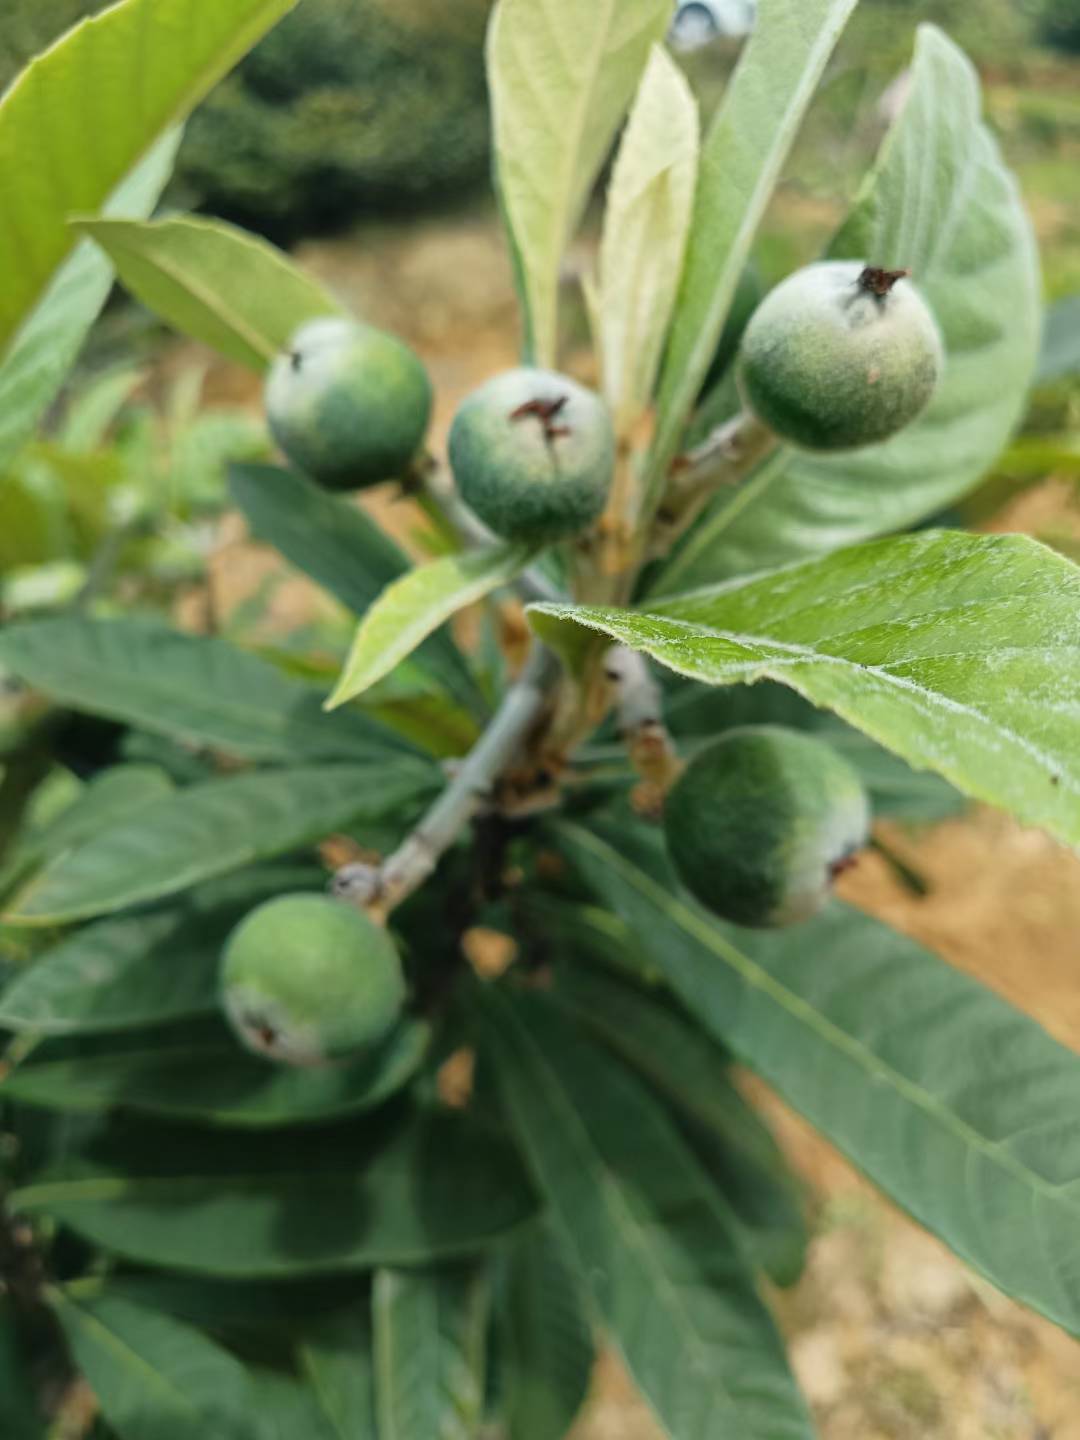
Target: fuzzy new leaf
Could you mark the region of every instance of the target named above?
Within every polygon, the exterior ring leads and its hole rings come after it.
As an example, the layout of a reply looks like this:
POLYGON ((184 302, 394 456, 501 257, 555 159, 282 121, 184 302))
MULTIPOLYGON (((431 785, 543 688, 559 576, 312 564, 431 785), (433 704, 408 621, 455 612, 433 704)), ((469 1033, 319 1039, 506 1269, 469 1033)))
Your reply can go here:
POLYGON ((857 0, 761 0, 754 27, 715 120, 704 140, 689 250, 661 382, 658 427, 651 464, 654 486, 658 486, 678 446, 680 436, 708 370, 757 229, 800 124, 828 60, 857 0))
POLYGON ((653 43, 661 39, 671 18, 670 0, 550 0, 499 0, 489 30, 488 63, 499 190, 504 215, 521 275, 533 361, 551 368, 556 361, 559 270, 563 254, 613 138, 631 100, 653 43))
POLYGON ((698 162, 699 130, 697 105, 684 75, 661 46, 653 50, 622 140, 608 193, 600 258, 600 283, 595 309, 600 336, 604 394, 620 434, 628 433, 650 402, 679 285, 693 207, 698 162))
POLYGON ((363 617, 341 675, 325 707, 332 711, 376 684, 457 611, 514 580, 531 561, 536 550, 519 544, 501 543, 481 549, 446 556, 413 569, 389 586, 363 617))
POLYGON ((852 724, 917 768, 934 770, 968 795, 999 806, 1073 844, 1080 844, 1080 749, 1076 721, 1076 696, 1080 688, 1080 568, 1026 537, 930 531, 874 542, 656 604, 646 613, 589 607, 542 605, 531 611, 538 631, 572 620, 645 652, 680 674, 712 684, 749 684, 762 679, 777 680, 852 724))
POLYGON ((340 307, 316 280, 299 269, 278 249, 262 239, 223 222, 191 216, 173 216, 146 223, 107 219, 78 219, 74 227, 91 238, 109 255, 120 279, 136 298, 177 330, 216 349, 227 358, 262 373, 286 347, 297 329, 310 318, 340 313, 340 307))

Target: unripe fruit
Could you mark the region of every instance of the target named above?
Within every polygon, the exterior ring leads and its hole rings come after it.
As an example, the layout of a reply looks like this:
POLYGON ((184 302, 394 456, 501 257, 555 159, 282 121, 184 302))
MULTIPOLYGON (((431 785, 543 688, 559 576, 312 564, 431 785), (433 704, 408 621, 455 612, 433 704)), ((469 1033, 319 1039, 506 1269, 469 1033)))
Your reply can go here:
POLYGON ((433 399, 431 385, 420 359, 398 339, 375 328, 343 318, 321 318, 303 325, 271 369, 265 395, 270 431, 290 461, 317 482, 332 490, 350 490, 401 477, 406 473, 423 445, 430 419, 433 399))
POLYGON ((865 267, 859 262, 823 262, 798 271, 773 290, 754 313, 742 341, 737 377, 745 405, 784 441, 804 449, 826 451, 858 448, 883 441, 916 419, 933 397, 944 367, 943 342, 931 311, 904 274, 865 267))
POLYGON ((826 903, 834 881, 868 840, 870 820, 869 802, 859 776, 835 751, 814 736, 777 726, 746 726, 729 731, 689 764, 666 800, 665 828, 669 852, 682 883, 707 907, 726 920, 752 927, 782 926, 810 918, 826 903))
POLYGON ((249 1049, 272 1059, 296 1065, 314 1065, 370 1049, 387 1036, 401 1015, 406 986, 397 952, 388 935, 362 912, 328 896, 304 893, 280 896, 252 910, 230 935, 224 953, 221 978, 223 1008, 236 1034, 249 1049))
POLYGON ((554 372, 523 368, 500 374, 464 400, 454 419, 449 440, 450 462, 461 497, 492 530, 508 539, 538 544, 563 539, 581 532, 596 520, 604 508, 614 469, 615 439, 609 415, 600 397, 567 377, 554 372))

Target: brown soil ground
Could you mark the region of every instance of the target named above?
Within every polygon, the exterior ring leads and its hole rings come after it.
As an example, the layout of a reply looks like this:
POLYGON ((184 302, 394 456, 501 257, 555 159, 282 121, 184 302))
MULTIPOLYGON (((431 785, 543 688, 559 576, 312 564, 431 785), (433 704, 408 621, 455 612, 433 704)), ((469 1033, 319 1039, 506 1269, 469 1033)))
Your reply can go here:
MULTIPOLYGON (((807 1273, 796 1289, 775 1298, 800 1378, 827 1440, 1080 1440, 1080 1353, 1069 1338, 999 1295, 881 1198, 838 1154, 758 1084, 748 1081, 812 1194, 816 1236, 807 1273)), ((888 838, 932 882, 930 894, 919 900, 900 888, 882 862, 871 856, 843 883, 846 898, 917 938, 1030 1013, 1061 1041, 1080 1050, 1080 859, 1040 834, 982 811, 917 834, 895 830, 888 838)), ((463 392, 515 358, 516 310, 503 246, 489 214, 406 228, 369 230, 346 240, 309 246, 298 256, 358 313, 411 339, 429 364, 439 396, 437 439, 463 392)), ((573 1440, 658 1440, 659 1433, 613 1356, 605 1356, 573 1440)), ((241 527, 229 521, 215 571, 220 603, 228 607, 277 563, 271 555, 244 545, 241 527)), ((277 592, 268 621, 295 621, 321 603, 311 587, 296 579, 277 592)), ((1061 505, 1049 486, 999 522, 999 528, 1038 529, 1061 505)), ((208 392, 214 400, 256 400, 250 377, 213 365, 208 392)), ((409 508, 385 493, 370 501, 393 531, 406 537, 413 521, 409 508)), ((192 359, 192 346, 173 351, 169 367, 192 359)))

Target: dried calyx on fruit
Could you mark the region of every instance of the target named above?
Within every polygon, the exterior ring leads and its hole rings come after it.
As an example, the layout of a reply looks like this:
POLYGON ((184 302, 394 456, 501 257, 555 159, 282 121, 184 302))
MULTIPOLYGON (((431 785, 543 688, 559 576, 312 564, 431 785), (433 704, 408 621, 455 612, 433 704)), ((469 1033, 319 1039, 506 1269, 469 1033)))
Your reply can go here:
POLYGON ((290 461, 317 482, 332 490, 349 490, 406 477, 424 444, 434 398, 426 370, 416 355, 400 340, 375 328, 340 317, 316 319, 302 326, 272 367, 264 396, 271 432, 290 461))
POLYGON ((566 538, 582 532, 598 518, 606 502, 615 464, 615 439, 609 414, 600 397, 568 377, 554 372, 525 368, 503 373, 476 390, 461 405, 454 420, 449 439, 450 462, 461 497, 492 530, 508 539, 540 544, 566 538))
POLYGON ((748 726, 731 730, 693 759, 669 795, 664 812, 667 846, 680 879, 703 904, 726 920, 752 927, 782 926, 810 918, 827 902, 834 881, 869 839, 870 807, 859 775, 829 745, 809 734, 776 726, 748 726))
POLYGON ((246 1047, 273 1060, 296 1065, 316 1065, 371 1050, 386 1037, 400 1018, 405 998, 405 984, 397 951, 389 936, 364 913, 339 900, 316 894, 287 894, 264 903, 245 917, 228 938, 223 958, 221 978, 222 1004, 231 1026, 246 1047))
POLYGON ((931 401, 945 368, 944 347, 934 316, 903 270, 888 270, 847 261, 816 263, 792 275, 769 294, 752 317, 741 343, 737 378, 745 405, 782 440, 804 449, 822 451, 852 449, 884 441, 917 418, 931 401))

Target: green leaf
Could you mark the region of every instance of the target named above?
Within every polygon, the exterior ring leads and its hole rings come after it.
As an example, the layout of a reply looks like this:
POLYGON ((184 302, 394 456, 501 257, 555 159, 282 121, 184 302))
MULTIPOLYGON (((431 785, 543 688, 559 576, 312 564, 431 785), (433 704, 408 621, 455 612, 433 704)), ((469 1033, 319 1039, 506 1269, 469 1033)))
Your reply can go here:
POLYGON ((139 814, 50 863, 15 898, 6 919, 19 924, 54 924, 107 913, 186 889, 202 880, 308 846, 349 825, 384 818, 421 796, 433 778, 430 767, 403 756, 362 765, 315 766, 226 777, 195 784, 143 809, 139 814))
POLYGON ((568 1267, 565 1254, 547 1224, 541 1222, 528 1228, 508 1249, 498 1319, 498 1337, 504 1348, 503 1404, 508 1440, 563 1440, 587 1396, 595 1356, 591 1330, 583 1305, 580 1286, 568 1267))
POLYGON ((350 1126, 293 1132, 284 1146, 279 1137, 208 1131, 183 1132, 155 1121, 152 1129, 135 1128, 96 1171, 39 1183, 14 1193, 8 1201, 18 1212, 48 1214, 94 1243, 137 1261, 178 1270, 243 1278, 274 1277, 432 1263, 478 1251, 535 1214, 535 1198, 515 1156, 505 1142, 456 1115, 437 1113, 420 1119, 385 1140, 386 1120, 380 1116, 350 1126))
POLYGON ((1038 384, 1045 385, 1080 374, 1080 295, 1071 295, 1058 301, 1047 310, 1036 378, 1038 384))
POLYGON ((253 1368, 247 1372, 251 1389, 251 1412, 257 1440, 320 1440, 337 1440, 337 1432, 320 1405, 317 1396, 310 1387, 288 1375, 267 1369, 253 1368))
POLYGON ((36 866, 84 842, 100 831, 132 816, 145 806, 171 794, 174 788, 172 781, 162 769, 153 765, 129 764, 116 766, 101 772, 84 786, 81 793, 54 819, 39 830, 28 832, 10 863, 0 871, 0 893, 4 892, 36 866))
POLYGON ((1071 1117, 1080 1105, 1080 1060, 1007 1003, 903 936, 839 904, 795 931, 753 932, 725 927, 623 859, 616 849, 581 828, 565 826, 560 843, 590 887, 630 923, 681 998, 699 1019, 907 1210, 995 1284, 1072 1332, 1080 1335, 1079 1199, 1080 1151, 1071 1117))
POLYGON ((0 1096, 50 1109, 97 1112, 117 1107, 214 1125, 258 1129, 314 1123, 375 1108, 404 1086, 416 1073, 427 1050, 431 1032, 424 1022, 404 1021, 384 1044, 371 1054, 341 1065, 308 1069, 273 1066, 246 1053, 222 1024, 200 1027, 194 1034, 189 1026, 145 1037, 139 1048, 117 1048, 114 1037, 59 1057, 45 1044, 0 1082, 0 1096))
POLYGON ((653 50, 622 140, 608 192, 601 249, 598 306, 604 394, 620 435, 628 434, 649 405, 660 366, 665 338, 676 300, 693 210, 699 150, 699 122, 696 102, 685 77, 661 46, 653 50))
POLYGON ((269 663, 218 638, 183 634, 153 618, 133 617, 102 620, 73 616, 26 622, 8 627, 0 636, 0 665, 58 702, 89 713, 103 715, 193 745, 213 747, 252 760, 275 764, 331 759, 372 760, 388 751, 413 753, 394 733, 354 711, 329 717, 322 713, 323 694, 315 687, 290 678, 269 663))
POLYGON ((21 1346, 19 1321, 9 1300, 4 1295, 0 1300, 0 1417, 4 1422, 5 1440, 44 1440, 45 1425, 37 1403, 26 1359, 21 1346))
POLYGON ((731 1083, 729 1052, 662 998, 575 961, 558 969, 556 999, 571 1010, 577 1021, 591 1029, 627 1063, 640 1072, 683 1122, 684 1132, 709 1169, 735 1219, 743 1229, 748 1252, 777 1285, 792 1285, 802 1273, 809 1239, 801 1191, 770 1132, 731 1083))
POLYGON ((218 1003, 219 954, 231 929, 255 903, 288 890, 324 888, 325 872, 316 868, 269 866, 240 875, 235 894, 200 908, 198 890, 190 898, 193 903, 96 922, 67 937, 21 973, 0 994, 0 1027, 49 1035, 90 1034, 160 1024, 214 1011, 218 1003))
POLYGON ((325 708, 330 711, 359 695, 388 674, 456 611, 511 583, 534 558, 535 547, 500 542, 487 547, 447 556, 411 570, 384 590, 362 619, 340 678, 325 708))
POLYGON ((703 1170, 647 1088, 613 1059, 598 1051, 539 994, 521 998, 490 987, 477 994, 484 1025, 483 1044, 497 1066, 497 1083, 521 1144, 550 1207, 551 1219, 613 1340, 668 1433, 686 1440, 731 1434, 747 1440, 811 1440, 811 1423, 786 1366, 782 1344, 758 1295, 735 1236, 703 1170))
MULTIPOLYGON (((363 614, 386 586, 408 571, 411 564, 403 552, 359 506, 330 494, 294 472, 269 466, 235 465, 230 468, 230 489, 235 503, 244 512, 254 538, 273 545, 292 564, 304 572, 356 614, 363 614)), ((446 631, 428 638, 417 651, 417 660, 443 689, 482 716, 486 705, 465 660, 446 631)))
POLYGON ((477 1436, 483 1408, 486 1334, 490 1295, 486 1270, 472 1265, 450 1269, 408 1272, 381 1268, 374 1277, 372 1302, 378 1429, 379 1440, 471 1440, 477 1436))
POLYGON ((946 507, 967 492, 991 465, 1024 412, 1038 348, 1042 312, 1038 263, 1031 227, 1014 180, 981 118, 978 77, 966 58, 938 29, 924 25, 919 30, 911 94, 850 216, 830 246, 830 258, 869 259, 876 265, 911 269, 942 330, 948 357, 943 385, 924 416, 886 444, 834 457, 793 456, 733 519, 722 501, 659 577, 653 589, 664 593, 906 528, 946 507))
POLYGON ((968 795, 1000 806, 1072 844, 1080 844, 1080 760, 1073 700, 1080 682, 1080 569, 1027 537, 927 531, 867 544, 657 604, 648 614, 601 608, 545 605, 532 609, 539 631, 572 619, 647 653, 681 674, 713 684, 748 684, 767 678, 786 684, 817 705, 826 706, 916 767, 935 770, 968 795))
POLYGON ((177 124, 292 5, 295 0, 218 0, 209 11, 202 0, 127 0, 83 22, 26 67, 0 100, 0 172, 4 177, 4 216, 0 231, 0 271, 6 279, 0 296, 0 356, 36 306, 77 241, 66 220, 73 212, 97 212, 159 137, 177 124))
POLYGON ((665 475, 711 363, 757 228, 814 91, 857 0, 760 0, 754 28, 703 144, 691 236, 658 402, 658 426, 650 464, 651 473, 658 478, 665 475))
MULTIPOLYGON (((112 287, 113 267, 90 243, 81 243, 59 268, 0 363, 0 473, 4 470, 31 435, 59 391, 112 287)), ((105 206, 105 214, 139 218, 153 209, 172 169, 181 133, 177 130, 163 136, 105 206)))
POLYGON ((216 349, 226 357, 261 373, 287 346, 298 327, 311 318, 341 313, 341 308, 316 280, 297 268, 284 253, 262 239, 224 222, 188 216, 174 216, 148 223, 106 219, 78 219, 75 228, 94 239, 110 257, 122 282, 141 302, 177 330, 216 349))
POLYGON ((559 271, 563 252, 577 224, 618 127, 624 117, 653 44, 662 39, 670 19, 670 0, 595 0, 583 7, 578 0, 501 0, 494 12, 488 39, 488 66, 499 190, 503 212, 525 293, 527 328, 533 340, 535 364, 551 368, 556 362, 559 271))
POLYGON ((301 1366, 338 1440, 377 1440, 375 1416, 375 1390, 372 1323, 369 1303, 365 1301, 336 1310, 305 1324, 299 1354, 301 1366))
POLYGON ((105 1419, 121 1440, 205 1440, 209 1434, 220 1440, 254 1440, 257 1434, 248 1377, 244 1365, 198 1331, 170 1317, 104 1290, 93 1292, 80 1287, 76 1290, 49 1289, 48 1299, 64 1333, 77 1366, 95 1394, 105 1419))

